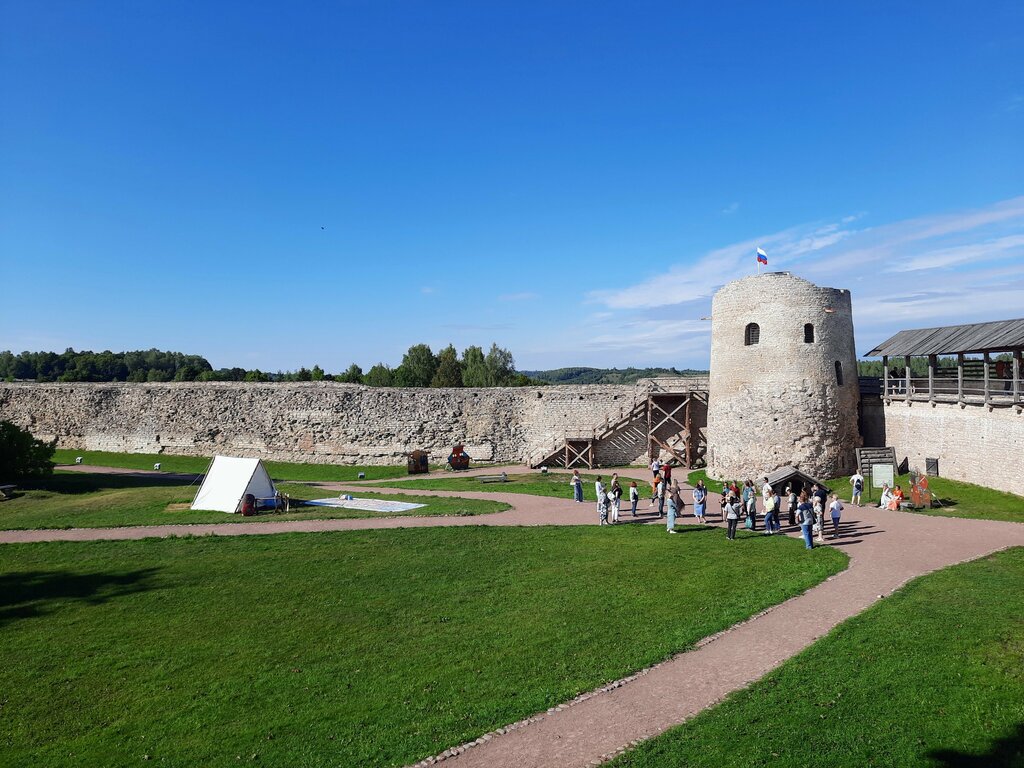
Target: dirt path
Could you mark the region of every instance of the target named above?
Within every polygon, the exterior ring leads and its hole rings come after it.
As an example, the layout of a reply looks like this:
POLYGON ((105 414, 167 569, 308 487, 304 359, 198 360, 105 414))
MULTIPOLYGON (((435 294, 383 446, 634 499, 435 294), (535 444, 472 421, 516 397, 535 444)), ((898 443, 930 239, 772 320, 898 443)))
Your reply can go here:
MULTIPOLYGON (((912 578, 952 564, 977 558, 1008 546, 1024 546, 1024 524, 933 517, 848 505, 844 514, 842 538, 827 541, 850 555, 850 568, 808 591, 697 646, 618 685, 611 686, 459 747, 418 764, 424 766, 443 761, 459 768, 567 768, 599 764, 631 746, 687 719, 767 673, 843 621, 860 612, 912 578)), ((315 520, 259 523, 0 532, 0 543, 64 540, 124 539, 190 535, 254 535, 280 533, 437 526, 494 525, 504 526, 597 524, 593 501, 577 504, 570 500, 496 492, 449 492, 394 488, 382 492, 492 499, 509 503, 513 508, 505 512, 473 517, 404 517, 377 519, 315 520)), ((361 490, 357 483, 320 483, 325 490, 361 490)), ((651 516, 642 500, 640 522, 663 522, 651 516)), ((713 520, 718 514, 717 495, 711 495, 709 507, 713 520)), ((500 469, 510 473, 529 470, 508 467, 500 469)), ((621 519, 631 522, 627 508, 621 519)), ((642 469, 627 473, 643 477, 642 469)), ((474 474, 495 472, 484 468, 474 474)))

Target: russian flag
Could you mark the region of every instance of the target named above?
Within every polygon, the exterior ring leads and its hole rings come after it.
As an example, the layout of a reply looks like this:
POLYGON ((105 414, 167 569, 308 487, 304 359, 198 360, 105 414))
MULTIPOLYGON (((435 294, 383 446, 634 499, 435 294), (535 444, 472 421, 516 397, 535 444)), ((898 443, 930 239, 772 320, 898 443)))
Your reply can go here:
POLYGON ((767 265, 768 261, 767 254, 762 248, 758 247, 756 251, 757 255, 757 261, 762 264, 767 265))

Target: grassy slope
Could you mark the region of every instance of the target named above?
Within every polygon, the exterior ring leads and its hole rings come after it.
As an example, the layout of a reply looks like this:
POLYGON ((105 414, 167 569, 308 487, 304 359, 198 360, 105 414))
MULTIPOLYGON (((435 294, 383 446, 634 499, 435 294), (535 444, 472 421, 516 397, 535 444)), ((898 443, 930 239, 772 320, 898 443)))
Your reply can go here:
POLYGON ((147 755, 164 766, 237 765, 236 756, 265 765, 400 765, 462 742, 664 658, 706 636, 810 586, 845 566, 845 555, 828 547, 809 553, 793 540, 752 536, 730 546, 720 530, 692 528, 674 537, 649 526, 599 527, 507 529, 474 528, 401 530, 251 537, 9 545, 0 550, 4 561, 0 585, 0 765, 135 765, 147 755))
MULTIPOLYGON (((506 483, 483 483, 475 476, 454 476, 449 478, 367 483, 374 487, 396 487, 427 490, 470 491, 516 493, 572 499, 572 493, 568 474, 563 472, 544 474, 538 472, 509 475, 506 483)), ((624 489, 624 498, 628 500, 628 487, 630 479, 636 479, 642 498, 650 498, 649 480, 640 472, 634 471, 632 478, 626 477, 620 472, 620 481, 624 489)), ((584 500, 595 501, 595 486, 596 474, 582 474, 584 500)), ((610 483, 611 472, 600 474, 607 487, 610 483)))
POLYGON ((619 768, 646 768, 746 766, 860 766, 994 768, 1024 765, 1024 592, 1024 549, 1018 549, 925 576, 848 622, 770 675, 685 724, 645 744, 613 763, 619 768))
MULTIPOLYGON (((404 513, 377 514, 363 511, 319 507, 295 508, 288 514, 265 514, 253 517, 171 508, 190 503, 199 486, 161 477, 137 478, 113 475, 74 473, 60 473, 36 483, 38 487, 24 491, 12 500, 0 503, 0 529, 96 527, 143 525, 212 523, 247 523, 255 521, 397 516, 402 515, 467 515, 497 512, 510 508, 508 504, 497 501, 371 493, 359 493, 359 497, 423 503, 427 506, 404 513)), ((307 486, 284 483, 277 487, 295 499, 327 498, 336 494, 307 486)))
MULTIPOLYGON (((919 514, 976 519, 985 519, 1016 522, 1024 522, 1024 498, 1015 495, 968 483, 942 478, 929 478, 929 485, 934 495, 941 500, 944 506, 929 509, 911 510, 919 514)), ((848 475, 830 480, 828 484, 846 501, 850 499, 852 489, 848 475)), ((703 469, 688 474, 688 482, 692 485, 702 478, 711 492, 721 493, 721 483, 707 478, 703 469)), ((910 475, 902 475, 895 478, 895 483, 901 484, 909 500, 910 475)), ((870 498, 877 505, 879 497, 879 489, 871 489, 870 498)), ((862 500, 868 504, 869 495, 866 491, 862 500)))
MULTIPOLYGON (((210 457, 177 456, 162 454, 138 454, 60 449, 55 452, 54 459, 58 464, 73 464, 76 457, 81 456, 85 464, 135 469, 152 470, 154 463, 161 462, 161 471, 174 473, 200 474, 205 472, 210 462, 210 457)), ((406 466, 355 466, 324 464, 311 464, 265 461, 264 465, 273 479, 277 480, 339 482, 356 480, 359 472, 364 472, 367 479, 381 479, 404 476, 408 473, 406 466)))

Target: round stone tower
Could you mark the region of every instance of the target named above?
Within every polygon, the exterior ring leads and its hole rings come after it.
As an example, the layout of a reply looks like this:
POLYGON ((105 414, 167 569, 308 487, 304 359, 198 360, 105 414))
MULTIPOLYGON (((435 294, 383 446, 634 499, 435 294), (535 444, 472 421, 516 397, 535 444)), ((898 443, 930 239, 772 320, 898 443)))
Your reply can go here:
POLYGON ((783 271, 746 277, 723 286, 714 296, 712 307, 712 334, 707 435, 709 475, 719 479, 757 478, 788 464, 811 476, 826 479, 854 472, 856 447, 861 445, 858 424, 859 390, 850 291, 820 287, 783 271))

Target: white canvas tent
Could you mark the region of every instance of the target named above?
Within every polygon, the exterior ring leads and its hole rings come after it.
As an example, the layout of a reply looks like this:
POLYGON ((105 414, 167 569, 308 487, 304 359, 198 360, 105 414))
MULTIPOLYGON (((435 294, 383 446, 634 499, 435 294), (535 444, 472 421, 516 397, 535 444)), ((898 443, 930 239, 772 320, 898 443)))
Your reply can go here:
POLYGON ((210 466, 191 506, 192 510, 218 511, 233 513, 239 512, 241 502, 246 494, 251 494, 260 500, 274 499, 276 495, 276 489, 260 459, 215 456, 210 466))

